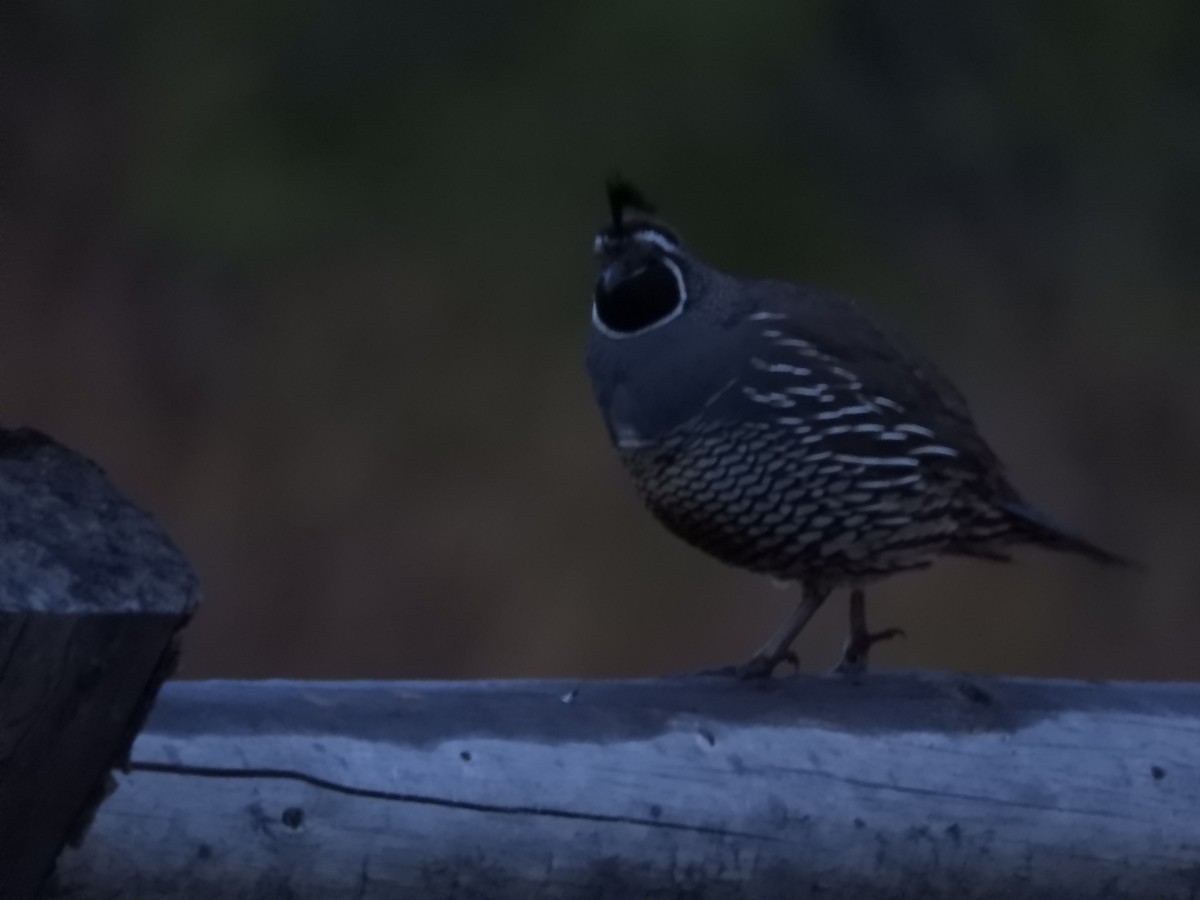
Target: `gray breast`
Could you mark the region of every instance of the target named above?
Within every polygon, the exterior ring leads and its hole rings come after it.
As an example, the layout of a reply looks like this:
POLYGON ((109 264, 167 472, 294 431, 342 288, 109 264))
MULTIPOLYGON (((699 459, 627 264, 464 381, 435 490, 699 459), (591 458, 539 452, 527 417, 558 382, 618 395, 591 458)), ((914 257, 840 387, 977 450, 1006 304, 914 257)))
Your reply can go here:
POLYGON ((595 397, 617 447, 656 443, 692 419, 732 387, 743 364, 728 326, 685 316, 657 329, 626 339, 610 337, 592 329, 588 342, 586 361, 595 397))

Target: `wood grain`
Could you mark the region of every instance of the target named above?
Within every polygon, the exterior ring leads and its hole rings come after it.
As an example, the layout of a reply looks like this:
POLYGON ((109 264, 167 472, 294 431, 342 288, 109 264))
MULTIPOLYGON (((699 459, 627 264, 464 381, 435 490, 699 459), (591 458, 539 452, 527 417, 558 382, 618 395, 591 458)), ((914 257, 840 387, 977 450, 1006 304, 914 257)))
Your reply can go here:
POLYGON ((359 683, 221 682, 168 684, 133 752, 133 768, 101 811, 83 848, 64 854, 54 897, 88 900, 117 895, 150 898, 555 898, 632 897, 875 898, 1187 898, 1200 893, 1200 686, 1078 683, 888 673, 856 685, 836 678, 795 677, 753 685, 708 677, 626 682, 359 683))

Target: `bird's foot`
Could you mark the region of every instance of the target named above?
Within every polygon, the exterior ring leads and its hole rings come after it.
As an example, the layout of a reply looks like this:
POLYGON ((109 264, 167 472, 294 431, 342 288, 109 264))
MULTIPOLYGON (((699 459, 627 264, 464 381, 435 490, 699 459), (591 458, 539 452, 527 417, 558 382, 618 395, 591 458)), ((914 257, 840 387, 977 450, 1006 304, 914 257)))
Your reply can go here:
POLYGON ((741 680, 757 680, 769 678, 780 664, 789 663, 798 671, 799 667, 799 659, 793 651, 789 649, 775 655, 757 654, 744 663, 700 671, 696 674, 703 676, 714 676, 735 678, 741 680))
POLYGON ((866 673, 870 650, 875 644, 898 637, 905 637, 905 632, 898 628, 890 628, 875 632, 864 631, 852 634, 846 643, 841 660, 832 672, 852 679, 858 678, 866 673))

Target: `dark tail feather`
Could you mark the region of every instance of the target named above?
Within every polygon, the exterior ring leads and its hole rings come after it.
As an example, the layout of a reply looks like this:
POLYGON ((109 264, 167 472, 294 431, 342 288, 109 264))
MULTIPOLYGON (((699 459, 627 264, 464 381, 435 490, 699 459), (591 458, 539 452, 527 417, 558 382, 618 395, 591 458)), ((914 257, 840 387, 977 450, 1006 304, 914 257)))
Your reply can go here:
POLYGON ((1105 565, 1113 565, 1138 570, 1145 570, 1144 564, 1110 552, 1068 531, 1037 511, 1022 504, 1010 504, 1004 508, 1012 516, 1015 529, 1032 543, 1058 551, 1075 553, 1105 565))

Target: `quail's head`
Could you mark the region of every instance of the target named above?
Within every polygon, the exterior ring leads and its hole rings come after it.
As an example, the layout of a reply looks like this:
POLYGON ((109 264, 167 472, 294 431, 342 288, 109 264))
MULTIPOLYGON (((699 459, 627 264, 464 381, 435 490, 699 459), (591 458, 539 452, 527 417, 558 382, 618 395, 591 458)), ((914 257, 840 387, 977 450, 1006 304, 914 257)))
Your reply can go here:
POLYGON ((633 186, 615 179, 608 184, 608 192, 612 221, 596 234, 594 248, 600 268, 594 291, 593 323, 600 331, 613 338, 632 336, 667 323, 681 314, 688 300, 688 261, 680 239, 670 228, 653 218, 653 208, 633 186))

